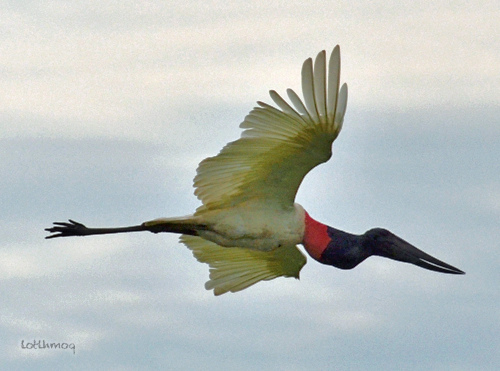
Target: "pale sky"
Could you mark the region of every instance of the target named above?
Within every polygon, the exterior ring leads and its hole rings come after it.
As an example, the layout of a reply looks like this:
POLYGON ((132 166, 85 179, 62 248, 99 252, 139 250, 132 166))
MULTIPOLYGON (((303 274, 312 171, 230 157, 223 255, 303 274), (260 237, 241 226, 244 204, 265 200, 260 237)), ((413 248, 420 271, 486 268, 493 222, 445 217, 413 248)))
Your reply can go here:
POLYGON ((430 1, 407 4, 397 1, 187 1, 179 2, 151 1, 3 1, 0 6, 0 197, 0 298, 0 366, 7 369, 69 369, 334 370, 496 370, 500 361, 500 161, 500 9, 496 1, 430 1), (465 276, 444 275, 378 257, 370 258, 350 272, 308 260, 299 280, 282 278, 258 284, 242 292, 215 297, 204 289, 209 267, 196 261, 175 235, 137 234, 44 240, 46 226, 71 218, 91 226, 132 225, 158 217, 190 214, 199 204, 191 187, 197 164, 240 136, 239 124, 259 99, 269 103, 268 90, 299 89, 302 61, 340 44, 343 81, 349 84, 349 100, 343 130, 334 144, 332 160, 308 174, 296 199, 316 220, 356 234, 377 226, 387 228, 428 253, 467 272, 465 276), (34 340, 75 345, 75 354, 69 349, 23 349, 34 340))

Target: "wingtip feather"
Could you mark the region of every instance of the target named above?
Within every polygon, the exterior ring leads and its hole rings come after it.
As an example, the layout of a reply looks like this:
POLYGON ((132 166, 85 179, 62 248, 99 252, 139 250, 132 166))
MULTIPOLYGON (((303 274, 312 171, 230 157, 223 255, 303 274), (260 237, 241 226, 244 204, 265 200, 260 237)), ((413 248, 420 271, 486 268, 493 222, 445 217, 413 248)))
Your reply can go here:
POLYGON ((311 118, 314 122, 319 122, 318 112, 317 112, 315 95, 313 65, 312 58, 309 58, 304 61, 302 69, 302 91, 304 98, 305 105, 309 114, 311 118))
POLYGON ((327 122, 327 109, 326 102, 327 98, 326 83, 326 53, 324 49, 323 51, 319 52, 315 60, 314 67, 314 91, 316 111, 318 112, 319 118, 322 123, 327 122))

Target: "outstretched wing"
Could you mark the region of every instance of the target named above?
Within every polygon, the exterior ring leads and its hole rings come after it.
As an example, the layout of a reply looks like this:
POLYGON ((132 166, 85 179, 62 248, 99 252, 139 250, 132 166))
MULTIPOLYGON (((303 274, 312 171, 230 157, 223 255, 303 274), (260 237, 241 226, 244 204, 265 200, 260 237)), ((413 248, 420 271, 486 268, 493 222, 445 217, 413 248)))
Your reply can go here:
POLYGON ((216 296, 229 292, 236 292, 244 289, 262 280, 270 280, 282 276, 299 278, 299 272, 306 262, 306 258, 296 246, 284 246, 269 252, 233 247, 222 247, 216 244, 198 237, 183 234, 180 239, 192 252, 198 261, 209 264, 210 268, 209 281, 204 285, 207 290, 212 290, 216 296))
POLYGON ((207 209, 211 209, 232 206, 253 199, 283 207, 291 206, 304 176, 313 168, 331 157, 331 145, 341 130, 347 102, 347 84, 343 85, 339 92, 340 62, 340 51, 337 45, 332 52, 327 72, 325 51, 320 52, 313 63, 311 57, 305 61, 302 68, 302 89, 305 105, 293 90, 288 89, 287 93, 293 107, 274 91, 270 91, 271 97, 279 109, 262 102, 248 114, 240 126, 244 131, 241 138, 226 145, 217 156, 205 159, 200 163, 194 180, 195 194, 207 209))

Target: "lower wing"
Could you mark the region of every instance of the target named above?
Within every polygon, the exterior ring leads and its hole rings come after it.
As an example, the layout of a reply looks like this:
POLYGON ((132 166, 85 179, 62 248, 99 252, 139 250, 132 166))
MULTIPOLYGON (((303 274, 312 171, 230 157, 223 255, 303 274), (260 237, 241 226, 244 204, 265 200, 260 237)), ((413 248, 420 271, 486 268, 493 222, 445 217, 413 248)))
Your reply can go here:
POLYGON ((210 268, 209 281, 204 285, 207 290, 213 290, 215 296, 230 292, 240 291, 260 281, 273 279, 282 276, 299 278, 299 272, 306 262, 306 258, 296 246, 284 246, 268 252, 235 247, 223 247, 199 237, 187 235, 182 235, 180 239, 193 253, 196 259, 200 262, 209 264, 210 268))

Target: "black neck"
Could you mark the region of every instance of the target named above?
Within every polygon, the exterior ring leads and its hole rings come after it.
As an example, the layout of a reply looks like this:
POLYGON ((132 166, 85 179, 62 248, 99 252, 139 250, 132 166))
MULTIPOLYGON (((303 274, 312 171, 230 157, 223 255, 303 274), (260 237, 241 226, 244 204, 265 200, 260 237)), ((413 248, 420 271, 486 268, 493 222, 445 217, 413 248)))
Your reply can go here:
POLYGON ((372 254, 363 245, 363 236, 348 233, 328 226, 327 233, 331 240, 322 255, 322 263, 334 266, 341 269, 352 269, 372 254))

